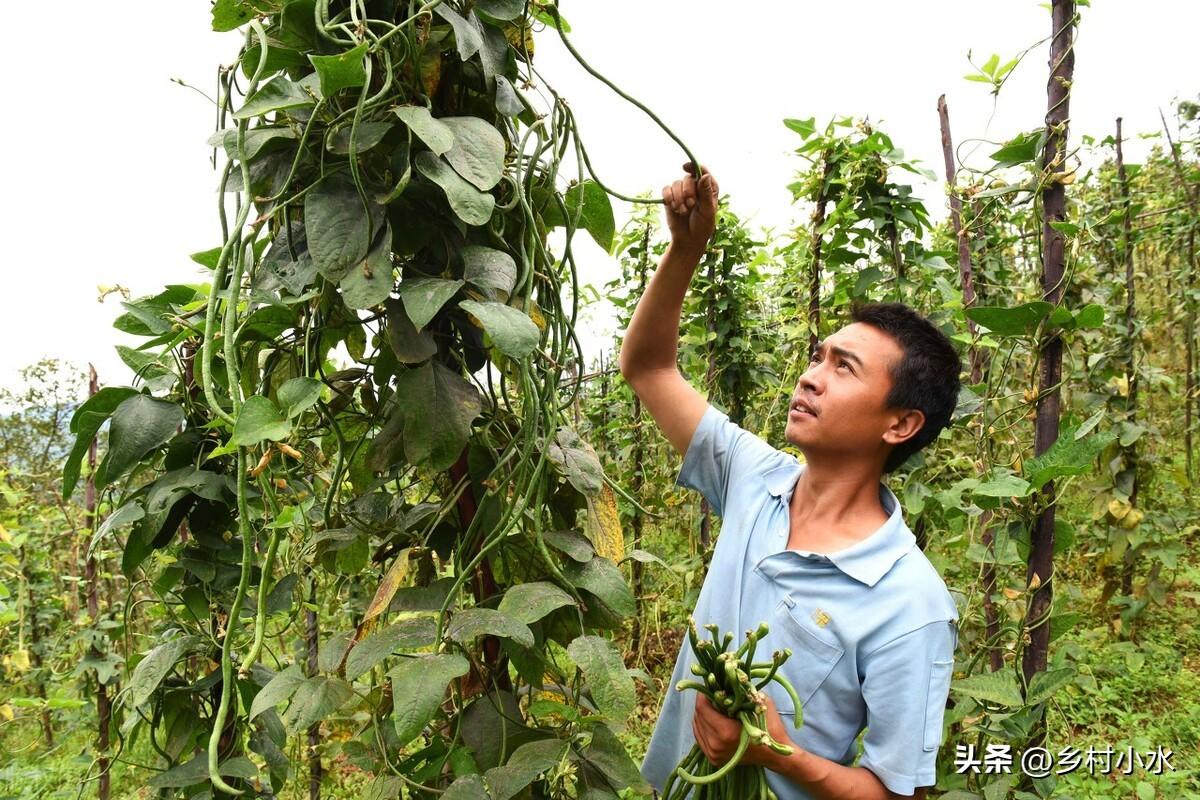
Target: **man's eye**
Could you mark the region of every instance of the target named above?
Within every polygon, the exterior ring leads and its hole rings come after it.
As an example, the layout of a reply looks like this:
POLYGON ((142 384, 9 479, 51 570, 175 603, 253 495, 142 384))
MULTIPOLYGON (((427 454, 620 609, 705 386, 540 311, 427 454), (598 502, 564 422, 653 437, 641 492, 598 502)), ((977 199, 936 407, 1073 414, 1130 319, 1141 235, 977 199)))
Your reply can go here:
POLYGON ((849 368, 849 364, 845 360, 841 360, 839 363, 840 368, 842 366, 849 368))

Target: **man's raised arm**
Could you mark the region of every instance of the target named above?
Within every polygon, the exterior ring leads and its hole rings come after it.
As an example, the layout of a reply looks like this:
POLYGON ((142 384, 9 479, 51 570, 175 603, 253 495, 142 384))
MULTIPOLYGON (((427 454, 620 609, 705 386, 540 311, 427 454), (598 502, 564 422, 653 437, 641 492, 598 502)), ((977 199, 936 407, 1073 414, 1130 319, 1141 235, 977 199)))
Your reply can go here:
POLYGON ((682 304, 694 272, 702 257, 715 227, 719 188, 711 174, 702 167, 703 175, 697 183, 691 163, 683 165, 690 175, 664 188, 662 192, 671 241, 635 309, 622 342, 619 363, 620 371, 672 445, 681 453, 685 453, 696 429, 707 408, 707 401, 682 375, 678 366, 677 355, 682 304))

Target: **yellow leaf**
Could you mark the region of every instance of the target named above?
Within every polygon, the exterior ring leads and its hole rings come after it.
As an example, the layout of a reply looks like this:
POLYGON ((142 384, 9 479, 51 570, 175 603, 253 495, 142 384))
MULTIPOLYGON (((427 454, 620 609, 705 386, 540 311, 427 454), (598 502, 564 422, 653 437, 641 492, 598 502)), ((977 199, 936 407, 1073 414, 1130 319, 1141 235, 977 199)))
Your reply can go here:
POLYGON ((1126 529, 1131 529, 1135 527, 1141 522, 1144 517, 1144 512, 1136 508, 1132 508, 1128 512, 1121 520, 1121 526, 1126 529))
POLYGON ((531 58, 534 54, 534 41, 531 26, 525 25, 522 21, 522 24, 518 25, 511 23, 506 24, 504 28, 505 36, 509 43, 520 52, 523 48, 531 58))
POLYGON ((23 672, 29 669, 30 665, 30 656, 28 650, 20 649, 15 651, 5 659, 6 665, 15 672, 23 672))
POLYGON ((546 320, 538 305, 531 299, 526 302, 528 303, 527 312, 530 317, 539 330, 543 332, 546 330, 546 320))
POLYGON ((360 630, 370 621, 386 610, 408 572, 409 556, 411 548, 404 548, 398 554, 382 580, 366 612, 360 625, 360 630))
POLYGON ((1112 499, 1108 505, 1108 511, 1115 519, 1120 520, 1124 518, 1130 511, 1131 507, 1129 503, 1123 500, 1117 499, 1112 499))
POLYGON ((1028 587, 1031 591, 1037 589, 1041 586, 1042 582, 1039 575, 1034 571, 1028 587))
POLYGON ((1014 600, 1021 596, 1021 591, 1019 590, 1007 587, 1002 590, 1005 597, 1010 600, 1014 600))
POLYGON ((6 543, 11 542, 11 536, 5 527, 0 523, 0 542, 4 542, 6 543))
POLYGON ((6 703, 4 704, 0 704, 0 720, 6 721, 10 721, 14 719, 14 713, 11 706, 6 703))
POLYGON ((603 484, 596 496, 587 498, 588 510, 586 528, 586 533, 598 554, 617 563, 625 557, 623 533, 620 525, 619 516, 614 493, 607 484, 603 484))
POLYGON ((420 65, 422 84, 427 95, 432 96, 436 93, 440 83, 442 68, 442 55, 434 49, 428 49, 422 56, 420 65))

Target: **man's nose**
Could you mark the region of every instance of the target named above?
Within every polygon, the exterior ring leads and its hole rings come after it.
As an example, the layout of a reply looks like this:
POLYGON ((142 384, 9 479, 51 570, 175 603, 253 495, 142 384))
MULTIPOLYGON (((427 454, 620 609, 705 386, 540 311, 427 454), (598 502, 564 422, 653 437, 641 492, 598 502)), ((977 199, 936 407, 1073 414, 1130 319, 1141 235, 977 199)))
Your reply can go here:
POLYGON ((803 392, 808 392, 814 394, 819 394, 821 390, 821 386, 820 377, 818 373, 819 365, 814 365, 809 368, 799 379, 797 388, 803 392))

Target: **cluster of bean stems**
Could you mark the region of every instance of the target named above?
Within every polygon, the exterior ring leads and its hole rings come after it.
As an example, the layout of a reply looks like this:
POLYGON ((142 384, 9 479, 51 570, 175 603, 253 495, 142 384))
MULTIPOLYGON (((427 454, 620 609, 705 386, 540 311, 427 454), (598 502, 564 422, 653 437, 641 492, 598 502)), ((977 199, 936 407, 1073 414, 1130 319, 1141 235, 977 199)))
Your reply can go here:
POLYGON ((776 797, 767 781, 763 766, 740 763, 750 746, 765 746, 782 756, 793 752, 791 747, 777 741, 769 734, 765 717, 766 705, 763 688, 774 680, 790 695, 796 709, 795 724, 798 729, 802 722, 801 707, 792 684, 777 671, 792 653, 789 648, 774 651, 770 661, 754 662, 758 641, 768 633, 770 627, 764 622, 755 630, 746 630, 746 638, 736 651, 728 652, 734 634, 727 632, 722 636, 716 624, 704 625, 713 637, 707 641, 699 638, 694 619, 689 618, 689 640, 695 660, 690 671, 700 680, 681 680, 676 685, 676 691, 694 690, 704 695, 714 707, 727 716, 742 723, 736 750, 724 765, 714 766, 696 743, 671 773, 664 787, 663 800, 674 800, 691 795, 695 800, 740 800, 744 798, 772 800, 776 797))

